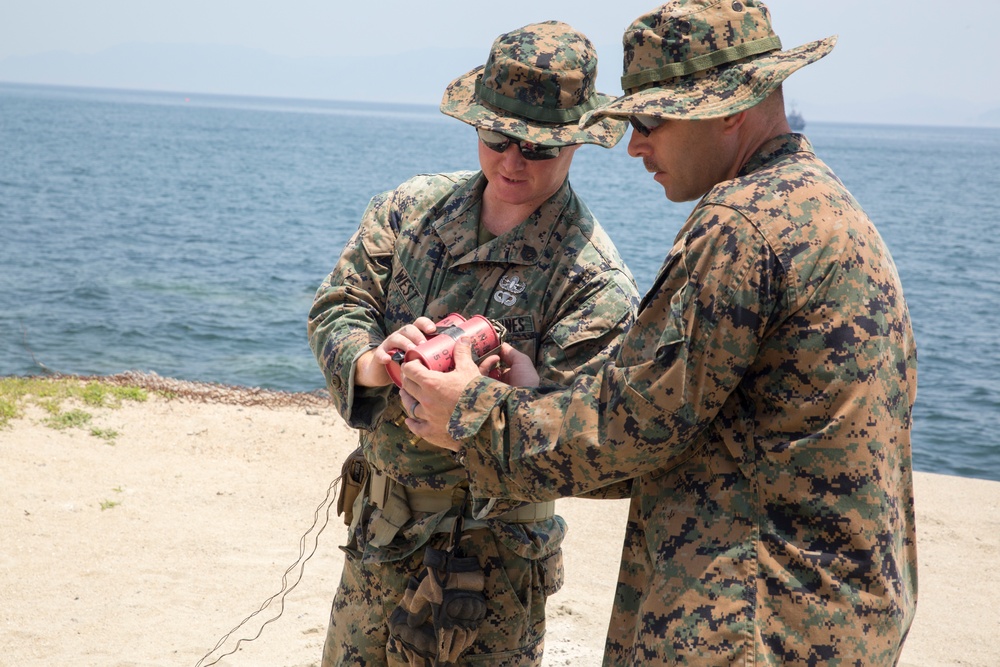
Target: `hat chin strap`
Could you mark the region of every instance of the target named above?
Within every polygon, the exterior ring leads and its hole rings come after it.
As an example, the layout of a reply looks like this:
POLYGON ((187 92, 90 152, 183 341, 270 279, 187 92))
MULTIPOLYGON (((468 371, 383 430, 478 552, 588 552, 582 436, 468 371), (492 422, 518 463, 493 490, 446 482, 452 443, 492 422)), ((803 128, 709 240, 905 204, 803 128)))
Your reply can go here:
POLYGON ((477 98, 481 101, 508 112, 534 121, 565 124, 577 121, 588 111, 595 109, 599 105, 597 96, 593 95, 584 103, 565 109, 555 109, 536 106, 503 95, 483 84, 481 78, 475 80, 475 90, 477 98))
POLYGON ((626 75, 621 78, 622 89, 631 95, 635 89, 648 84, 667 81, 674 78, 691 74, 748 57, 781 49, 781 42, 777 34, 698 56, 685 61, 671 63, 660 68, 643 70, 632 74, 626 75))

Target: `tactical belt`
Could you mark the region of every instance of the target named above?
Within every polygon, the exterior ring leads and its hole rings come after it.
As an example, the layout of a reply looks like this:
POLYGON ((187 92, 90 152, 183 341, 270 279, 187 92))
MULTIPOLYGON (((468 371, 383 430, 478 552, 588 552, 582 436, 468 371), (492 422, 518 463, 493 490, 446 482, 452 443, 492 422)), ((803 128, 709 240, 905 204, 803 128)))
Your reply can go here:
MULTIPOLYGON (((403 486, 411 512, 432 513, 445 511, 458 504, 462 498, 451 488, 442 490, 418 489, 403 486)), ((528 523, 545 520, 553 517, 555 513, 555 501, 527 503, 494 518, 507 523, 528 523)), ((373 506, 383 509, 393 484, 399 484, 383 472, 372 467, 369 482, 369 497, 373 506)))

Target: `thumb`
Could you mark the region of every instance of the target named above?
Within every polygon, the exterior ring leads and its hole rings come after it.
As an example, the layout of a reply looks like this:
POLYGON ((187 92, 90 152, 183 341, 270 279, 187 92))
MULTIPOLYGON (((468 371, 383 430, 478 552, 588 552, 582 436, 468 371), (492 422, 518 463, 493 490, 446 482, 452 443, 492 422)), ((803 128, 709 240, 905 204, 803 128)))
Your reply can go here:
POLYGON ((472 338, 469 336, 462 336, 455 342, 454 351, 455 369, 473 369, 478 370, 478 367, 473 358, 472 347, 472 338))

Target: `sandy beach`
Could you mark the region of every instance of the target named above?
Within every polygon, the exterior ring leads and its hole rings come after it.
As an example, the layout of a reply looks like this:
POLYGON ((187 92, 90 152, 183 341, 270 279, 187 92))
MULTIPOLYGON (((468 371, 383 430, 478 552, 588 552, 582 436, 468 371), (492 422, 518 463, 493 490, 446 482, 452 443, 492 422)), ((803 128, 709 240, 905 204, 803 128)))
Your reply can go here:
MULTIPOLYGON (((209 656, 204 665, 260 633, 260 637, 214 664, 277 667, 318 665, 331 599, 340 574, 345 527, 333 510, 324 531, 328 493, 357 437, 321 396, 212 391, 167 399, 153 392, 145 402, 126 401, 119 407, 81 407, 93 416, 86 427, 55 429, 45 423, 48 413, 32 405, 0 431, 0 664, 4 666, 64 665, 112 667, 197 665, 226 634, 288 585, 298 582, 290 593, 276 598, 209 656), (300 571, 301 553, 311 556, 300 571)), ((920 473, 916 475, 919 564, 919 609, 900 664, 909 667, 957 665, 995 667, 1000 660, 1000 483, 920 473)), ((566 499, 556 505, 571 527, 565 543, 566 586, 549 601, 545 665, 600 665, 628 503, 566 499)))

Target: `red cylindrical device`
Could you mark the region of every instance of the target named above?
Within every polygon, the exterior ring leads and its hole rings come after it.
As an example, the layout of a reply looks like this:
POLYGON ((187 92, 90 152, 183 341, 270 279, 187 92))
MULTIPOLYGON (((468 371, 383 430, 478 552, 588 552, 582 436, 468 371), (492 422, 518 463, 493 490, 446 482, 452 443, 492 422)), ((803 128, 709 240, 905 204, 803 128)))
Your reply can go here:
POLYGON ((398 350, 394 351, 393 360, 387 367, 388 374, 397 386, 402 386, 400 366, 408 361, 419 361, 431 370, 446 372, 454 369, 454 345, 461 336, 470 336, 472 340, 472 351, 475 359, 479 359, 499 349, 501 342, 501 336, 492 322, 482 315, 475 315, 468 319, 453 312, 437 323, 436 331, 423 343, 403 354, 398 350))

